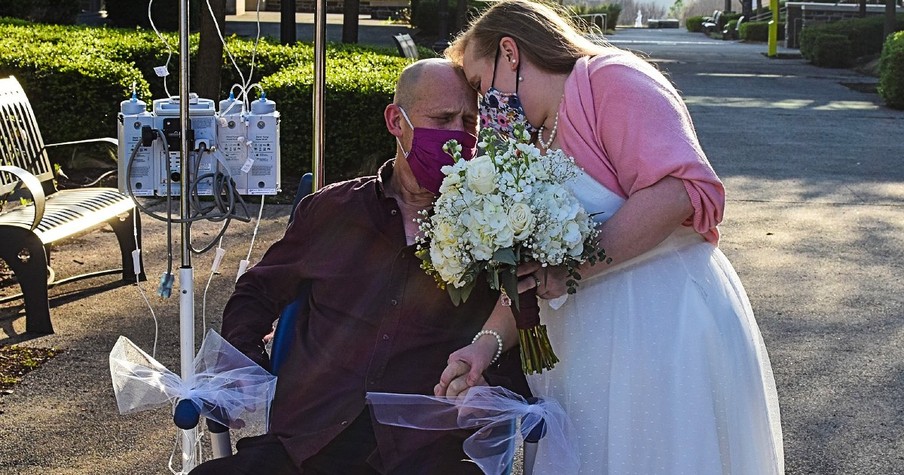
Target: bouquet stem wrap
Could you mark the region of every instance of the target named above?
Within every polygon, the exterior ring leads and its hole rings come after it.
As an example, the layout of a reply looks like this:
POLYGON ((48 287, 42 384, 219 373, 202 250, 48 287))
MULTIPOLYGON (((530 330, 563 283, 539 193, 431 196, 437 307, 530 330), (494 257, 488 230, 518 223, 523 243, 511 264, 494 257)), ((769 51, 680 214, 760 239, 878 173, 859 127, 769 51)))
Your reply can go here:
POLYGON ((522 369, 525 374, 536 374, 552 369, 559 360, 553 350, 547 334, 546 326, 541 324, 535 287, 519 295, 519 306, 514 312, 519 335, 522 369))

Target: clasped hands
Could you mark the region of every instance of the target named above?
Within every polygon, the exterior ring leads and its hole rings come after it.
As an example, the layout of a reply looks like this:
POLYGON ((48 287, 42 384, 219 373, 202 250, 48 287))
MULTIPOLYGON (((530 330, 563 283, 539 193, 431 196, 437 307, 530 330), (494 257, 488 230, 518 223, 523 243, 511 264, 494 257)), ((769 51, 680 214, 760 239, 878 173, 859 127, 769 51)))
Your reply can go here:
MULTIPOLYGON (((483 373, 490 365, 497 349, 497 342, 493 337, 486 336, 452 353, 447 360, 447 366, 442 373, 439 383, 434 386, 434 395, 449 397, 463 396, 473 386, 488 385, 483 373)), ((519 294, 535 288, 538 296, 545 299, 552 299, 564 295, 567 290, 566 282, 568 277, 567 270, 563 267, 542 267, 536 262, 521 264, 516 271, 519 277, 518 288, 519 294)), ((515 329, 514 318, 510 309, 503 305, 501 298, 493 311, 489 321, 503 322, 502 325, 515 329)), ((517 330, 509 332, 512 336, 505 343, 505 350, 514 346, 517 338, 517 330)))

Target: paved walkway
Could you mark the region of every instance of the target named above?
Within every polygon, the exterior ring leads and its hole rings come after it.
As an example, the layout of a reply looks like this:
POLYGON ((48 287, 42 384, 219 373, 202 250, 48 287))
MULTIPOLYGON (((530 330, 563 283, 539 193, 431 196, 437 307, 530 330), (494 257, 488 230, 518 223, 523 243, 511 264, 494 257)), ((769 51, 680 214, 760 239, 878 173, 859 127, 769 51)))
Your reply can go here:
MULTIPOLYGON (((904 298, 904 179, 900 138, 904 129, 904 112, 885 109, 877 95, 851 90, 844 83, 872 83, 876 80, 843 70, 819 69, 799 60, 771 60, 762 56, 765 46, 711 40, 680 30, 620 30, 611 40, 622 47, 641 50, 669 74, 686 99, 705 151, 727 186, 728 201, 721 245, 744 281, 772 358, 782 409, 788 474, 904 474, 904 298)), ((12 393, 0 398, 0 474, 165 473, 176 433, 165 408, 123 417, 116 412, 106 357, 118 337, 123 334, 148 351, 154 345, 154 323, 135 285, 82 294, 78 291, 103 280, 52 289, 55 335, 28 340, 26 344, 61 348, 66 351, 26 378, 12 393)), ((155 297, 156 279, 165 268, 164 224, 146 218, 143 244, 150 282, 144 284, 159 321, 158 359, 169 368, 178 368, 178 302, 155 297)), ((58 248, 52 257, 59 276, 115 264, 115 237, 95 232, 58 248)), ((216 328, 239 260, 246 256, 251 226, 236 222, 225 236, 224 274, 212 279, 206 301, 207 324, 216 328)), ((288 211, 287 206, 269 206, 251 260, 282 234, 288 211)), ((0 344, 8 343, 25 328, 16 306, 0 308, 0 344)), ((212 256, 195 257, 198 317, 212 256)), ((210 239, 218 226, 200 223, 193 232, 198 242, 210 239)))

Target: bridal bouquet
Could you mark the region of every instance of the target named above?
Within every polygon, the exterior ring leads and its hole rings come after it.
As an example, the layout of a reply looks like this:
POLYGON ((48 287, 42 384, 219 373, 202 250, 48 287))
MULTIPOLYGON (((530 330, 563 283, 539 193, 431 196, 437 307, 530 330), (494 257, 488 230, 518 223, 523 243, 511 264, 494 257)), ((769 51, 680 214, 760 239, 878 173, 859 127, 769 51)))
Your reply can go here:
POLYGON ((484 153, 470 160, 461 159, 461 145, 454 141, 448 142, 444 148, 455 160, 454 164, 443 167, 444 178, 432 214, 424 212, 417 222, 422 232, 417 242, 417 254, 422 260, 422 267, 446 289, 456 305, 466 300, 482 272, 486 272, 488 284, 503 293, 504 302, 515 296, 513 310, 518 324, 521 346, 522 366, 526 373, 538 373, 553 367, 558 360, 551 348, 544 326, 540 324, 534 289, 518 297, 516 268, 519 263, 535 261, 544 266, 565 265, 569 271, 568 292, 573 294, 581 277, 577 271, 579 264, 606 259, 605 254, 597 245, 597 232, 591 217, 564 184, 580 172, 572 159, 558 149, 542 155, 539 149, 530 143, 530 134, 516 125, 516 138, 501 137, 491 129, 480 130, 478 145, 484 153))

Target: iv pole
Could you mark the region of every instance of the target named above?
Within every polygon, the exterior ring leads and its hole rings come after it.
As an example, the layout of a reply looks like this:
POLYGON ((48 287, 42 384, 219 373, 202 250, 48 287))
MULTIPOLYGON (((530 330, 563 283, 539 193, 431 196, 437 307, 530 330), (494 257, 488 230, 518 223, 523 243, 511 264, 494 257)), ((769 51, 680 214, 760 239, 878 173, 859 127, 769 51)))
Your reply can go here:
POLYGON ((326 30, 326 0, 318 0, 315 7, 314 64, 313 105, 313 163, 312 167, 313 175, 313 183, 312 192, 317 190, 324 186, 324 109, 326 30))
MULTIPOLYGON (((194 375, 193 359, 195 354, 194 341, 194 284, 190 245, 190 189, 189 185, 191 178, 190 153, 194 146, 190 125, 189 103, 190 99, 189 16, 189 0, 180 0, 179 21, 180 77, 179 81, 180 153, 180 168, 181 176, 180 185, 181 245, 181 266, 179 272, 180 297, 179 301, 180 315, 180 350, 181 376, 183 381, 190 381, 194 375)), ((182 430, 182 473, 188 473, 195 465, 194 448, 198 428, 196 427, 188 430, 182 430)))
MULTIPOLYGON (((179 273, 180 297, 180 356, 182 381, 189 381, 194 375, 194 286, 194 279, 191 261, 190 236, 190 163, 190 154, 194 146, 190 123, 189 0, 181 0, 179 11, 179 46, 180 62, 179 99, 181 171, 180 190, 181 240, 181 265, 179 273)), ((324 106, 326 43, 326 0, 318 0, 315 9, 315 45, 313 103, 313 190, 315 191, 324 185, 323 159, 324 153, 324 106)), ((182 473, 188 473, 195 465, 194 447, 198 428, 182 430, 182 473)))

